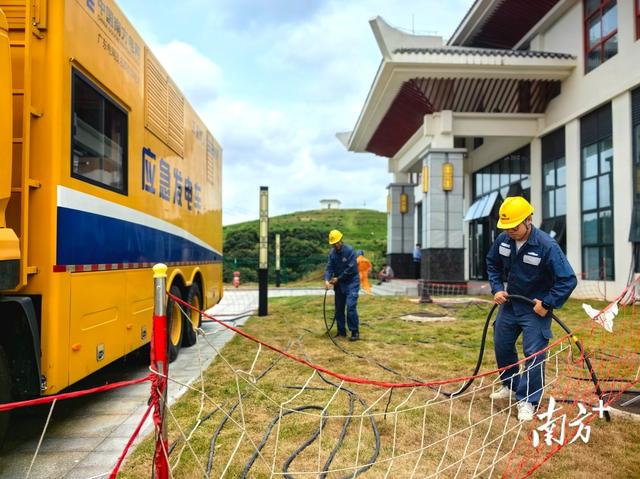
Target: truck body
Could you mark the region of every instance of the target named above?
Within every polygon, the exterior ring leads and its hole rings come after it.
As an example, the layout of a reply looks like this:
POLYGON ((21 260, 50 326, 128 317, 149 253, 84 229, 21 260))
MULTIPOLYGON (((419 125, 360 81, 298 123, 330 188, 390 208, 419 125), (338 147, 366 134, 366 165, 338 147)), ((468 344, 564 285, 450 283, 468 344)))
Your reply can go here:
MULTIPOLYGON (((56 393, 124 355, 150 342, 154 290, 151 268, 157 262, 168 264, 168 289, 201 309, 214 305, 222 297, 221 147, 116 4, 110 0, 0 0, 0 329, 0 402, 56 393)), ((175 358, 180 347, 193 344, 200 315, 185 316, 176 305, 169 305, 170 348, 175 358)))

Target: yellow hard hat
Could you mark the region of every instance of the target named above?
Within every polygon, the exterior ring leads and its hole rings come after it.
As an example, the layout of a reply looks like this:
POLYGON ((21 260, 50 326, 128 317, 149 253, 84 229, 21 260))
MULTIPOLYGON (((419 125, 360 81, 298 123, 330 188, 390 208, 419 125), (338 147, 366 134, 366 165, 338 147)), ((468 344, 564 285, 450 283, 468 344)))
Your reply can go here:
POLYGON ((497 225, 498 228, 505 229, 515 228, 534 212, 533 206, 522 196, 516 196, 512 197, 507 197, 502 204, 499 210, 499 219, 497 225))
POLYGON ((331 230, 329 234, 329 244, 333 245, 334 244, 338 242, 342 239, 343 235, 339 230, 331 230))

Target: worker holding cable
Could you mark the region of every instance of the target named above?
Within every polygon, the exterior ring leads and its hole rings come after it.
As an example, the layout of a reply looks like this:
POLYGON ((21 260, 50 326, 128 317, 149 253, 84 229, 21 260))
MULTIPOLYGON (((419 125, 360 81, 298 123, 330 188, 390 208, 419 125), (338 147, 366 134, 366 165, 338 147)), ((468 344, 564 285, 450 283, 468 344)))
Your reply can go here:
MULTIPOLYGON (((528 357, 546 348, 552 336, 551 330, 552 310, 559 308, 565 303, 577 284, 576 276, 566 257, 555 240, 546 233, 532 226, 533 206, 522 196, 506 197, 500 208, 497 227, 502 230, 491 247, 486 259, 488 276, 495 304, 501 305, 494 326, 494 348, 498 367, 503 368, 518 362, 518 353, 515 345, 519 335, 523 333, 523 353, 528 357), (526 302, 509 298, 509 294, 523 296, 534 301, 534 306, 526 302)), ((516 396, 518 412, 518 420, 530 422, 540 401, 544 385, 544 365, 546 354, 542 353, 526 361, 524 371, 520 375, 518 364, 501 371, 502 386, 489 396, 493 399, 504 399, 516 396)))
POLYGON ((329 244, 333 247, 329 255, 324 277, 326 290, 333 286, 335 294, 335 319, 338 330, 336 337, 346 337, 346 327, 347 325, 351 333, 350 341, 355 341, 359 339, 359 321, 357 309, 358 294, 360 287, 360 279, 355 252, 352 247, 342 242, 343 234, 337 230, 332 230, 329 234, 329 244), (345 307, 346 308, 346 326, 345 324, 345 307))

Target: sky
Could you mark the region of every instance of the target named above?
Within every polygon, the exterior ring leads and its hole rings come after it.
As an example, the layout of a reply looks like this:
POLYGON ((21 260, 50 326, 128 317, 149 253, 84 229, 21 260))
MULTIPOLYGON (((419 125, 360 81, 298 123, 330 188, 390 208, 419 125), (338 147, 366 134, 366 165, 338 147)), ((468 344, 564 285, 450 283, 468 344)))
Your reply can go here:
POLYGON ((258 219, 259 186, 269 186, 269 216, 320 208, 320 199, 339 199, 343 208, 386 209, 386 187, 391 181, 386 158, 364 153, 348 152, 336 137, 336 133, 350 131, 354 128, 382 58, 369 24, 371 17, 380 16, 390 25, 418 34, 434 34, 449 38, 471 5, 471 0, 180 0, 117 0, 118 4, 183 92, 223 148, 223 225, 258 219))

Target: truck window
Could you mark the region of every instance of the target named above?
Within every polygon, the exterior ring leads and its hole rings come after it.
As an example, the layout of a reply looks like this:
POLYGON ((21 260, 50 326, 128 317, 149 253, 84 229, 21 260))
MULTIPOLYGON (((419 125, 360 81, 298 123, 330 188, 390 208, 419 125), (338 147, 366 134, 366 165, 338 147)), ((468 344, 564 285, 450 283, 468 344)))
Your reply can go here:
POLYGON ((72 154, 71 176, 123 194, 127 194, 127 113, 84 76, 74 70, 72 86, 72 154))

